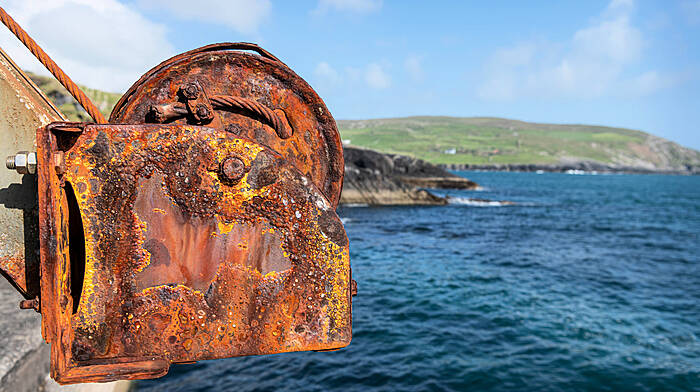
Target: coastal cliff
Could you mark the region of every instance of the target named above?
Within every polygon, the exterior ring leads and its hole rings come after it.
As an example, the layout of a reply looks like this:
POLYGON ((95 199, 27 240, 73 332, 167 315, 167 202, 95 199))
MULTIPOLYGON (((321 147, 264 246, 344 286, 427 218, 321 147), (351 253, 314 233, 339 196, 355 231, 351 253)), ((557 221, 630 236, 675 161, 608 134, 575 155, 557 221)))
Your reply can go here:
POLYGON ((380 153, 369 149, 348 146, 344 146, 345 174, 343 189, 340 204, 397 205, 443 205, 448 203, 447 199, 436 195, 422 188, 476 189, 479 185, 471 181, 453 174, 441 168, 422 160, 401 155, 380 153))
POLYGON ((479 117, 465 118, 429 116, 360 120, 341 120, 337 121, 343 140, 350 140, 353 145, 370 147, 378 151, 412 155, 452 170, 545 171, 563 172, 572 171, 589 171, 623 173, 700 174, 700 151, 680 145, 674 142, 642 131, 593 125, 532 123, 508 119, 479 117))

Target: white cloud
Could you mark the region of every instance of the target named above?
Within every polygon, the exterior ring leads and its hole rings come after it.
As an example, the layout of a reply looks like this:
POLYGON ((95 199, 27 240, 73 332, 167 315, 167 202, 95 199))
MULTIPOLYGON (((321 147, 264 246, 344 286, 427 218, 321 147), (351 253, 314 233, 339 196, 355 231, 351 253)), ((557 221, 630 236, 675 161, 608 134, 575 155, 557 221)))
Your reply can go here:
MULTIPOLYGON (((165 26, 151 22, 138 13, 114 0, 46 0, 38 8, 35 2, 16 0, 3 2, 3 6, 61 67, 76 82, 95 88, 116 92, 123 91, 136 81, 146 71, 173 54, 173 47, 167 39, 165 26)), ((46 75, 50 74, 7 29, 1 28, 0 45, 22 68, 46 75)))
POLYGON ((331 65, 324 61, 317 65, 314 71, 313 76, 318 88, 323 89, 327 89, 335 87, 341 81, 340 77, 338 73, 331 65))
POLYGON ((385 71, 381 65, 376 63, 371 63, 366 67, 365 74, 365 80, 368 86, 375 89, 383 89, 389 87, 391 84, 391 78, 385 71))
POLYGON ((649 94, 660 88, 668 87, 667 79, 653 70, 631 77, 632 68, 642 56, 645 42, 641 32, 629 21, 635 6, 633 0, 613 0, 603 12, 590 25, 575 32, 569 41, 559 44, 535 41, 525 42, 496 52, 488 63, 485 77, 478 90, 479 96, 485 99, 508 100, 523 97, 539 97, 550 98, 561 97, 590 98, 610 94, 649 94))
POLYGON ((228 27, 245 34, 256 34, 261 23, 269 16, 271 9, 270 0, 151 0, 138 0, 139 6, 146 9, 156 9, 160 12, 164 11, 182 20, 190 20, 216 24, 228 27))
POLYGON ((314 12, 317 13, 325 13, 331 10, 358 13, 368 13, 375 12, 381 9, 383 2, 382 0, 319 0, 318 6, 314 12))
POLYGON ((314 68, 313 77, 314 86, 322 91, 330 92, 331 90, 357 88, 360 84, 373 89, 384 89, 391 86, 391 78, 386 69, 389 65, 377 63, 370 63, 362 67, 346 67, 340 72, 327 62, 322 61, 314 68))
POLYGON ((417 81, 422 81, 424 77, 424 73, 422 65, 422 57, 414 55, 409 55, 406 59, 404 63, 404 67, 407 73, 408 73, 412 80, 417 81))
POLYGON ((647 71, 629 80, 627 87, 625 90, 633 95, 647 95, 659 90, 670 87, 678 81, 673 78, 660 74, 656 71, 647 71))
POLYGON ((606 10, 602 19, 588 28, 577 31, 573 38, 573 56, 590 57, 601 62, 618 65, 626 64, 637 59, 641 53, 642 45, 642 37, 639 30, 632 26, 629 19, 633 8, 630 0, 625 1, 613 0, 606 10))

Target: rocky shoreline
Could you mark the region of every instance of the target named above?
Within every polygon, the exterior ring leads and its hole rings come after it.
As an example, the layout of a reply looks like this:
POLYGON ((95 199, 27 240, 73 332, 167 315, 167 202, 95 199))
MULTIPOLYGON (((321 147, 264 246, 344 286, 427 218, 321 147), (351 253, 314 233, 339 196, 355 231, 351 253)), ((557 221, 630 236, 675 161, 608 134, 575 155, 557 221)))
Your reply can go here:
MULTIPOLYGON (((423 160, 402 155, 381 153, 370 149, 352 146, 344 146, 345 170, 344 183, 340 201, 340 205, 444 205, 452 203, 465 204, 461 201, 454 201, 431 192, 429 189, 444 189, 475 190, 480 188, 477 183, 447 171, 496 171, 519 172, 555 172, 580 174, 589 173, 669 174, 694 175, 700 174, 700 166, 694 166, 670 170, 633 166, 613 165, 590 161, 583 161, 555 164, 491 164, 487 165, 465 164, 435 165, 423 160)), ((468 204, 481 205, 497 203, 501 205, 510 205, 515 203, 476 199, 466 199, 468 204)))
POLYGON ((585 172, 631 174, 665 174, 688 175, 700 175, 700 166, 690 166, 683 168, 668 170, 635 166, 613 165, 590 161, 581 161, 572 163, 560 164, 455 164, 439 165, 442 169, 457 171, 496 171, 519 172, 558 172, 562 173, 571 172, 585 172))
POLYGON ((401 155, 391 154, 385 154, 368 149, 348 146, 344 146, 345 174, 343 189, 340 203, 346 205, 443 205, 448 204, 448 199, 434 194, 422 188, 473 189, 477 189, 479 184, 449 172, 442 168, 422 160, 401 155))

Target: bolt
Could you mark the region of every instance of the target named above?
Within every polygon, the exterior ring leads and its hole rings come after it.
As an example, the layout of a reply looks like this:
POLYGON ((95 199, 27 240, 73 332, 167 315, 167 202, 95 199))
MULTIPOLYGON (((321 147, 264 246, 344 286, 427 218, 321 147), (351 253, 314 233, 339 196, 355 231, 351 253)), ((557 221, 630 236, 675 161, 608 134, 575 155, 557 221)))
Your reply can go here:
POLYGON ((65 173, 65 155, 64 151, 58 151, 53 154, 54 161, 54 166, 56 173, 56 174, 60 175, 65 173))
POLYGON ((240 135, 242 133, 242 129, 240 125, 231 123, 233 124, 227 124, 225 128, 225 131, 236 135, 240 135))
POLYGON ((24 300, 20 301, 19 305, 20 309, 26 310, 27 309, 33 309, 37 312, 40 312, 40 302, 38 297, 33 298, 35 299, 24 300))
POLYGON ((188 83, 186 84, 180 88, 181 93, 186 99, 191 100, 196 99, 199 93, 199 89, 196 83, 188 83))
POLYGON ((200 120, 210 120, 212 115, 211 114, 210 110, 203 104, 199 104, 196 108, 196 112, 197 118, 198 116, 200 120))
POLYGON ((8 156, 6 160, 6 167, 11 170, 16 170, 20 174, 35 174, 36 172, 37 161, 36 160, 36 153, 32 152, 22 151, 12 156, 8 156))
POLYGON ((234 157, 228 157, 222 162, 221 167, 221 174, 224 180, 236 183, 245 175, 246 168, 244 162, 240 158, 234 157))

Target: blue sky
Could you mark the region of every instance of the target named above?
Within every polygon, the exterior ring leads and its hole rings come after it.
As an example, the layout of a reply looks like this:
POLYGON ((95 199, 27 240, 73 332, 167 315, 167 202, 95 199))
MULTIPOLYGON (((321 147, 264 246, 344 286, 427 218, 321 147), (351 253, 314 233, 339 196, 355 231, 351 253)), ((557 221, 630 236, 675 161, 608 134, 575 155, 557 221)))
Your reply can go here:
MULTIPOLYGON (((207 0, 61 0, 29 1, 3 1, 3 5, 76 80, 88 86, 122 92, 144 72, 171 55, 213 42, 232 41, 255 41, 282 59, 316 88, 337 120, 418 115, 495 116, 538 122, 598 124, 644 130, 700 150, 700 0, 658 1, 624 0, 590 1, 433 1, 343 0, 285 1, 207 0)), ((35 71, 42 70, 7 32, 2 32, 0 44, 22 66, 35 71)))

